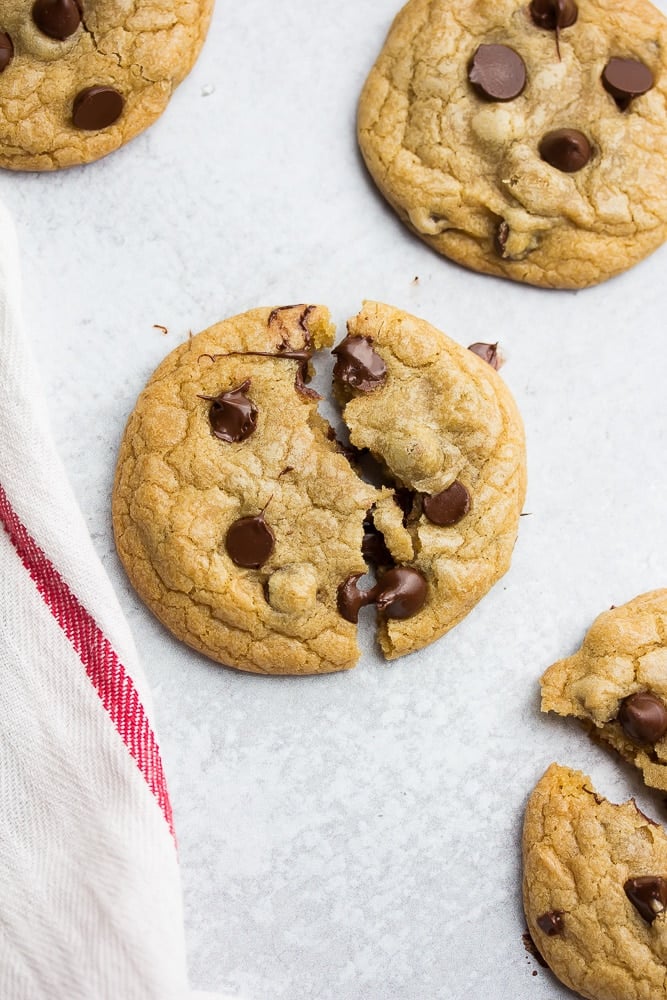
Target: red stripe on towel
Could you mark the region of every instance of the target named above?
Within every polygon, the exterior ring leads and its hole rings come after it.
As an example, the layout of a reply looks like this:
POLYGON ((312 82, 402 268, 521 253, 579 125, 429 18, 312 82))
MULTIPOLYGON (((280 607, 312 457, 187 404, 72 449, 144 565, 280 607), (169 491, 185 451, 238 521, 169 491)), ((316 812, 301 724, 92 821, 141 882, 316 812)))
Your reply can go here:
POLYGON ((55 619, 77 653, 106 710, 157 801, 173 836, 173 816, 158 746, 133 682, 97 623, 72 592, 65 581, 31 536, 14 511, 1 484, 0 487, 0 521, 4 526, 17 553, 55 619))

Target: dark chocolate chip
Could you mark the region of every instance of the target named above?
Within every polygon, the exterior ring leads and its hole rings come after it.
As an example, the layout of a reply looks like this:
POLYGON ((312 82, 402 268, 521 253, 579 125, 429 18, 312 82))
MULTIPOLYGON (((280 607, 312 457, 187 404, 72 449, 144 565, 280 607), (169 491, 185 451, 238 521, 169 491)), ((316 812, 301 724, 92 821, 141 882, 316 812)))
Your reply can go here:
POLYGON ((229 443, 242 441, 249 437, 256 429, 258 411, 256 407, 246 394, 251 384, 251 380, 247 380, 236 388, 214 397, 204 396, 199 397, 210 401, 209 418, 213 434, 219 439, 229 443))
POLYGON ((450 487, 436 494, 423 496, 423 511, 427 518, 433 523, 439 526, 451 526, 460 521, 470 510, 470 494, 464 485, 456 480, 450 487))
POLYGON ((640 692, 627 697, 621 704, 618 715, 618 721, 628 738, 637 744, 654 744, 664 737, 667 732, 667 708, 664 702, 656 696, 648 692, 640 692))
POLYGON ((344 619, 354 624, 358 623, 358 615, 361 608, 375 602, 375 589, 364 592, 360 590, 357 583, 362 574, 352 574, 337 589, 337 604, 339 612, 344 619))
POLYGON ((585 135, 577 130, 568 128, 564 128, 547 133, 540 142, 539 151, 541 158, 555 168, 563 172, 570 173, 576 172, 583 168, 590 161, 592 154, 592 149, 589 141, 585 135))
POLYGON ((502 365, 502 359, 498 349, 498 343, 492 344, 481 342, 477 342, 470 345, 468 349, 494 368, 497 372, 502 365))
POLYGON ((56 40, 64 40, 75 33, 82 20, 82 12, 76 0, 36 0, 32 9, 32 18, 38 29, 44 34, 56 40))
POLYGON ((390 567, 394 565, 394 560, 386 544, 383 533, 376 528, 371 514, 369 514, 364 521, 364 534, 362 542, 362 555, 366 562, 378 567, 390 567))
POLYGON ((88 131, 94 131, 103 129, 111 125, 119 119, 124 107, 124 99, 118 91, 109 86, 94 86, 83 90, 76 96, 73 106, 73 123, 77 128, 88 131))
POLYGON ((510 234, 510 228, 508 223, 503 219, 498 225, 494 239, 494 247, 499 256, 505 257, 506 244, 510 234))
POLYGON ((245 568, 257 569, 263 565, 269 558, 274 550, 275 538, 271 528, 266 524, 263 513, 257 516, 240 518, 231 525, 226 535, 225 544, 229 556, 236 565, 245 568))
POLYGON ((641 917, 648 923, 652 923, 656 917, 667 909, 667 880, 660 876, 642 876, 628 879, 624 885, 626 895, 641 917))
POLYGON ((408 567, 395 567, 385 572, 375 589, 375 601, 378 608, 386 617, 394 619, 407 619, 417 614, 423 607, 427 596, 428 586, 425 578, 418 570, 408 567))
POLYGON ((505 45, 489 44, 479 46, 474 55, 469 68, 469 80, 482 98, 493 101, 508 101, 520 96, 526 85, 526 69, 523 59, 515 50, 505 45))
POLYGON ((0 74, 4 71, 12 60, 14 53, 14 47, 10 36, 5 32, 0 32, 0 74))
POLYGON ((614 57, 605 66, 602 76, 603 87, 613 96, 621 111, 627 109, 632 99, 643 94, 652 89, 654 82, 653 74, 645 64, 638 60, 614 57))
POLYGON ((386 366, 384 361, 374 349, 372 340, 368 337, 348 335, 332 352, 337 358, 333 372, 334 378, 361 392, 370 392, 382 385, 386 379, 386 366))
POLYGON ((574 24, 578 17, 578 8, 574 0, 532 0, 530 7, 530 14, 535 25, 546 30, 561 30, 574 24))
POLYGON ((562 911, 552 911, 544 914, 537 918, 537 923, 540 929, 548 936, 556 936, 563 933, 564 927, 562 917, 562 911))

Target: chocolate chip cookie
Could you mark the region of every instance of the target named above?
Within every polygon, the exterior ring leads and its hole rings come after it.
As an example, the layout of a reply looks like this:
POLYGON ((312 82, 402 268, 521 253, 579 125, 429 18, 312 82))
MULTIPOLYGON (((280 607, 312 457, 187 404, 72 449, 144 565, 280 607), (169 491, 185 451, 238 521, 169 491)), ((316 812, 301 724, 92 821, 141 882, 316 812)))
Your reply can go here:
POLYGON ((404 221, 439 253, 476 270, 546 287, 577 288, 593 285, 626 269, 657 248, 667 237, 667 19, 646 0, 627 3, 591 0, 411 0, 398 15, 361 95, 357 131, 362 152, 376 184, 404 221))
POLYGON ((667 837, 660 827, 640 812, 632 801, 614 806, 596 793, 585 775, 553 764, 539 782, 528 801, 523 832, 523 900, 529 931, 539 951, 556 976, 566 985, 590 1000, 664 1000, 667 988, 667 837))
POLYGON ((94 161, 118 148, 156 120, 165 108, 174 89, 189 72, 204 41, 214 0, 55 0, 0 0, 0 167, 21 170, 51 170, 94 161))
POLYGON ((583 719, 596 736, 608 743, 626 759, 640 769, 648 785, 667 791, 667 590, 658 590, 640 596, 622 606, 615 607, 599 615, 586 635, 582 646, 574 655, 553 664, 542 677, 542 710, 583 719))
POLYGON ((335 384, 350 431, 351 446, 343 446, 317 411, 318 395, 307 385, 312 351, 332 345, 334 329, 324 306, 300 305, 255 310, 212 327, 173 351, 157 370, 137 402, 121 445, 113 496, 113 518, 117 549, 130 579, 144 601, 176 636, 217 661, 251 672, 304 674, 349 669, 357 661, 356 626, 361 607, 376 607, 382 649, 391 658, 422 648, 456 624, 508 568, 525 490, 524 432, 515 404, 494 367, 420 320, 387 306, 367 302, 336 349, 335 384), (383 485, 373 486, 359 476, 358 458, 369 451, 381 464, 383 485), (376 583, 361 586, 370 565, 376 583))

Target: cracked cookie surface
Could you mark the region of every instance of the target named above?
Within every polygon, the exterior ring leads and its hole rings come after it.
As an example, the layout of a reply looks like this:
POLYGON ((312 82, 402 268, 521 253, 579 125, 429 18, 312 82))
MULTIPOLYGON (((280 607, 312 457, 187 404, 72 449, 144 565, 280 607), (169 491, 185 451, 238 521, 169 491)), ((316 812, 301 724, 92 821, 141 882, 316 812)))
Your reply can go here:
POLYGON ((50 170, 92 162, 117 149, 151 124, 163 113, 173 91, 193 66, 204 39, 215 0, 11 0, 0 0, 0 167, 19 170, 50 170))
POLYGON ((361 606, 376 604, 381 647, 389 658, 412 652, 434 641, 462 619, 508 568, 525 490, 525 455, 522 423, 511 396, 493 367, 422 320, 379 303, 366 303, 337 348, 336 384, 355 451, 369 449, 386 468, 389 485, 378 488, 362 480, 317 409, 317 396, 303 383, 311 350, 332 345, 334 331, 325 307, 304 305, 255 310, 214 326, 175 350, 159 367, 138 400, 121 444, 113 496, 113 521, 118 552, 137 593, 176 636, 217 661, 252 672, 302 674, 351 668, 357 660, 356 623, 361 606), (362 551, 377 570, 376 586, 362 592, 357 582, 368 570, 362 551))
POLYGON ((587 723, 595 736, 607 742, 628 761, 640 769, 647 785, 667 791, 667 589, 647 593, 599 615, 589 630, 580 649, 572 656, 554 663, 541 678, 542 710, 579 718, 587 723))
POLYGON ((589 1000, 664 1000, 667 990, 667 838, 661 828, 641 813, 632 801, 616 806, 595 793, 586 775, 555 764, 549 768, 532 793, 527 806, 523 832, 523 900, 529 931, 538 949, 558 979, 589 1000))
POLYGON ((580 0, 560 6, 574 9, 575 21, 557 30, 546 30, 531 13, 531 6, 548 13, 554 2, 502 0, 412 0, 396 17, 383 49, 363 89, 359 106, 357 137, 372 178, 406 224, 439 252, 475 270, 547 287, 574 288, 590 286, 623 271, 657 248, 667 237, 667 19, 647 0, 580 0), (499 60, 493 56, 501 49, 511 49, 525 67, 524 87, 507 53, 499 60), (623 84, 629 94, 615 87, 619 71, 634 79, 623 84))

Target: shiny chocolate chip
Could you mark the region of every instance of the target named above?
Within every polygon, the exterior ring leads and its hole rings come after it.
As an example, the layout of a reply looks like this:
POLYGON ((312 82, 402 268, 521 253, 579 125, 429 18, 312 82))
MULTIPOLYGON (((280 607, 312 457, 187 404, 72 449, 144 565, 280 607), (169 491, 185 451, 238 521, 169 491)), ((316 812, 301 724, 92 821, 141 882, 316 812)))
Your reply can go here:
POLYGON ((479 357, 497 371, 502 367, 502 358, 498 349, 498 343, 492 344, 481 342, 477 342, 470 345, 468 349, 479 357))
POLYGON ((236 388, 214 397, 208 396, 199 397, 212 402, 209 411, 209 419, 214 436, 226 442, 233 443, 242 441, 248 438, 256 429, 258 411, 256 407, 246 394, 250 387, 252 380, 247 380, 236 388))
POLYGON ((613 96, 621 111, 627 109, 632 99, 649 91, 654 85, 653 75, 648 67, 640 61, 632 59, 614 57, 605 66, 602 76, 603 87, 613 96))
POLYGON ((451 526, 460 521, 470 510, 470 494, 464 485, 456 480, 450 487, 436 494, 423 496, 423 511, 428 520, 439 526, 451 526))
POLYGON ((398 619, 408 619, 417 614, 423 607, 427 596, 428 586, 425 578, 418 570, 408 567, 396 567, 387 571, 374 589, 376 593, 375 602, 378 608, 387 618, 398 619))
POLYGON ((537 918, 537 923, 540 929, 548 936, 556 936, 563 933, 564 927, 562 917, 562 911, 550 911, 537 918))
POLYGON ((72 118, 74 126, 82 130, 91 131, 101 130, 115 123, 122 113, 124 106, 124 100, 121 94, 113 88, 108 86, 93 86, 79 92, 74 101, 72 118))
POLYGON ((362 574, 353 574, 340 584, 337 591, 337 604, 339 612, 344 619, 357 625, 359 612, 361 608, 375 602, 375 588, 364 592, 358 586, 358 581, 362 574))
POLYGON ((656 744, 667 732, 667 708, 662 700, 649 692, 640 692, 627 697, 621 704, 618 715, 618 721, 626 735, 633 742, 641 744, 656 744))
POLYGON ((245 568, 256 569, 262 566, 269 558, 274 550, 275 538, 270 526, 265 522, 263 514, 256 516, 240 518, 231 525, 226 535, 225 544, 229 556, 236 565, 245 568))
POLYGON ((374 348, 372 340, 368 337, 348 335, 332 352, 337 358, 333 372, 334 378, 356 390, 363 392, 370 392, 382 385, 386 379, 386 364, 374 348))
POLYGON ((488 44, 479 46, 474 55, 469 68, 469 80, 480 96, 491 101, 508 101, 520 96, 526 85, 526 69, 523 59, 515 50, 505 45, 488 44))
POLYGON ((532 0, 530 7, 530 14, 535 26, 547 30, 561 30, 574 24, 578 17, 578 8, 574 0, 532 0))
POLYGON ((626 895, 641 917, 648 923, 652 923, 658 915, 664 912, 667 907, 667 880, 660 876, 641 876, 628 879, 624 885, 626 895))
POLYGON ((14 53, 14 47, 10 36, 5 32, 0 32, 0 74, 4 71, 12 60, 14 53))
POLYGON ((81 23, 82 13, 77 0, 36 0, 32 9, 32 17, 35 24, 42 33, 54 39, 62 41, 74 34, 81 23))
POLYGON ((563 128, 547 133, 542 139, 539 146, 539 151, 541 158, 555 168, 563 172, 570 173, 576 172, 583 168, 590 161, 592 154, 592 149, 589 141, 585 135, 577 130, 569 128, 563 128))

